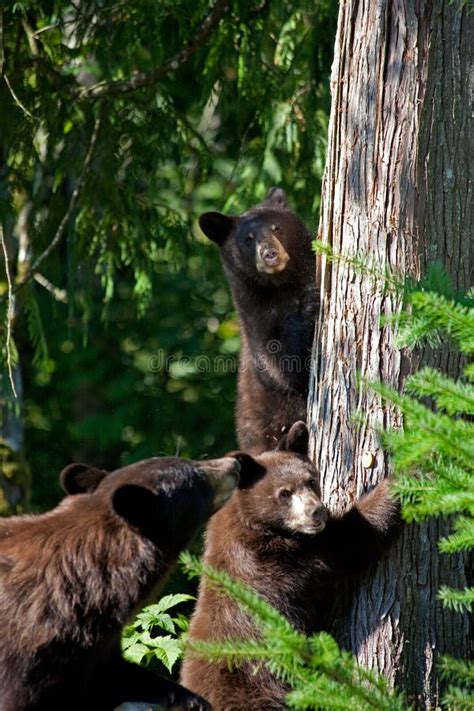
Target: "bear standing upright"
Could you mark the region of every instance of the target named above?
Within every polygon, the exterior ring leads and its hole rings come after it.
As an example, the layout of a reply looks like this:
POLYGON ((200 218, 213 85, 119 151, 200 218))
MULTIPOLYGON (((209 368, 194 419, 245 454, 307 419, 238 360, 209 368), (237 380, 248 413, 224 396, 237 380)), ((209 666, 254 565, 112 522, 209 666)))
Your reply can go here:
MULTIPOLYGON (((341 580, 356 575, 375 562, 394 539, 400 525, 399 506, 390 494, 388 483, 384 481, 358 500, 352 508, 339 518, 328 513, 320 499, 318 473, 307 456, 308 430, 304 422, 296 422, 279 445, 279 450, 265 453, 254 458, 247 454, 234 453, 241 465, 239 484, 230 500, 211 521, 206 530, 204 562, 248 584, 286 617, 292 625, 306 635, 328 627, 327 615, 341 580)), ((285 708, 286 686, 261 662, 247 662, 231 669, 226 662, 210 663, 187 652, 182 669, 181 680, 189 689, 209 699, 215 711, 280 711, 285 708)), ((199 597, 189 630, 190 639, 213 641, 256 639, 258 632, 250 616, 226 595, 216 590, 203 579, 200 584, 199 597)))
POLYGON ((305 225, 289 207, 285 193, 280 188, 270 188, 265 200, 239 216, 226 216, 217 212, 207 212, 200 216, 199 223, 204 234, 218 245, 240 320, 242 341, 238 388, 236 423, 238 445, 242 450, 255 454, 274 449, 283 434, 296 421, 306 419, 310 356, 318 301, 315 279, 315 258, 311 246, 311 234, 305 225))
POLYGON ((231 495, 238 477, 239 463, 233 458, 196 462, 172 458, 154 458, 133 464, 111 473, 81 464, 70 465, 61 474, 61 482, 69 496, 51 512, 34 516, 19 516, 0 520, 0 617, 2 624, 0 648, 0 711, 110 711, 123 701, 149 701, 174 710, 209 711, 208 703, 176 684, 122 658, 120 646, 121 629, 147 601, 156 598, 157 589, 197 530, 231 495))

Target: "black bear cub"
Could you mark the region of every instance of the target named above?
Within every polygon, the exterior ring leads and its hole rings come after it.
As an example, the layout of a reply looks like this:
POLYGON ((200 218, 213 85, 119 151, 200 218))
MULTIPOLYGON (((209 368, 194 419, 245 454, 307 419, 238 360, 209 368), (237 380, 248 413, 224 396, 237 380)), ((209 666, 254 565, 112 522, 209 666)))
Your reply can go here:
POLYGON ((309 363, 318 301, 315 280, 315 258, 311 246, 311 234, 305 225, 289 207, 285 193, 281 189, 272 188, 264 201, 239 216, 226 216, 217 212, 207 212, 200 216, 199 223, 204 234, 219 246, 222 262, 229 281, 241 326, 242 345, 238 386, 236 425, 238 444, 242 450, 255 454, 274 449, 285 431, 295 422, 306 418, 306 404, 308 391, 309 363))
POLYGON ((204 700, 180 686, 121 658, 120 637, 122 628, 144 603, 156 597, 159 585, 175 563, 178 555, 201 525, 229 498, 235 486, 240 466, 236 459, 227 458, 198 462, 167 458, 145 460, 110 473, 81 464, 72 464, 61 472, 61 483, 69 495, 53 510, 45 514, 19 516, 0 520, 0 617, 2 624, 0 651, 0 711, 106 711, 125 701, 156 702, 167 708, 208 711, 210 707, 204 700))
MULTIPOLYGON (((348 576, 354 576, 375 561, 395 537, 400 524, 399 507, 390 495, 387 481, 382 482, 357 502, 351 510, 337 518, 328 513, 321 501, 317 471, 307 457, 308 431, 304 422, 297 422, 281 442, 279 451, 267 452, 257 457, 236 453, 241 465, 239 484, 229 502, 207 526, 204 558, 205 562, 247 583, 283 614, 301 632, 308 634, 326 628, 325 616, 337 591, 337 582, 348 576)), ((248 663, 231 670, 226 663, 210 664, 187 652, 180 680, 190 689, 209 699, 215 711, 274 711, 286 708, 284 699, 287 689, 264 665, 248 663)), ((211 640, 255 638, 256 630, 248 615, 227 597, 201 582, 197 605, 190 626, 190 639, 211 640)))

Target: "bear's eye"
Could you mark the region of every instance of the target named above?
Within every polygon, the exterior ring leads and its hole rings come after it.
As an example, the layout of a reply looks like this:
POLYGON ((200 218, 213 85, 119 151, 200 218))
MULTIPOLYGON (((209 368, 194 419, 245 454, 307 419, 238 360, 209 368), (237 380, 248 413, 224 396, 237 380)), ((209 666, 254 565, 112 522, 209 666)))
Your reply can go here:
POLYGON ((279 498, 283 499, 287 499, 291 497, 292 494, 290 490, 288 489, 283 488, 279 490, 278 494, 279 498))
POLYGON ((254 235, 251 233, 250 233, 246 236, 245 240, 245 244, 248 246, 251 245, 254 241, 254 235))
POLYGON ((317 494, 317 496, 320 496, 321 494, 319 483, 318 479, 314 479, 310 480, 309 485, 313 492, 317 494))

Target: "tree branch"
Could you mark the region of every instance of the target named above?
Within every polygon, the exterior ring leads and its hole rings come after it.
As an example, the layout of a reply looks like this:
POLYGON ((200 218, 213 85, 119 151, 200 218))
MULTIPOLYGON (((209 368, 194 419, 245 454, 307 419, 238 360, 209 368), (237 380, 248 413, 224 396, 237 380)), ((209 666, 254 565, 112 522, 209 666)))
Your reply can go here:
POLYGON ((205 44, 206 40, 217 26, 228 8, 229 0, 216 0, 212 9, 203 21, 200 29, 186 45, 178 53, 150 72, 137 72, 128 79, 109 82, 101 82, 90 87, 85 87, 78 90, 77 96, 80 100, 95 99, 105 96, 111 96, 123 94, 154 85, 164 78, 169 73, 177 69, 205 44))
POLYGON ((6 350, 7 368, 10 383, 14 397, 18 398, 13 376, 11 349, 11 335, 13 316, 13 297, 12 282, 9 267, 8 254, 4 237, 3 226, 0 222, 0 240, 3 252, 8 289, 8 301, 6 319, 6 341, 5 346, 6 350))
POLYGON ((99 115, 95 122, 89 146, 78 181, 70 199, 69 205, 57 229, 53 239, 47 248, 38 256, 22 279, 13 288, 12 293, 16 293, 28 283, 35 275, 40 265, 51 253, 59 244, 63 236, 69 220, 76 206, 77 202, 86 180, 87 175, 90 169, 98 138, 101 120, 99 115))
POLYGON ((68 303, 67 292, 54 286, 45 276, 37 272, 33 276, 34 280, 44 288, 51 293, 56 300, 63 303, 68 303))
POLYGON ((20 100, 14 91, 8 78, 4 72, 3 77, 5 82, 7 86, 14 101, 28 119, 34 121, 38 120, 32 113, 28 111, 28 110, 20 100))

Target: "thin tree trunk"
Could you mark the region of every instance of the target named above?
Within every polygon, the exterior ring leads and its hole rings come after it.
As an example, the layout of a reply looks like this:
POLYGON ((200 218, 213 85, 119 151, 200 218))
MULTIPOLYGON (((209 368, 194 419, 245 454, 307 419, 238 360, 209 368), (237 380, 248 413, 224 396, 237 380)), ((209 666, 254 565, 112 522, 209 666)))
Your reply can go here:
MULTIPOLYGON (((347 257, 362 253, 383 267, 418 277, 434 259, 443 262, 459 287, 467 287, 472 273, 472 170, 467 157, 469 142, 469 70, 474 44, 473 16, 459 2, 392 0, 341 0, 332 79, 332 106, 319 238, 347 257)), ((329 265, 323 257, 320 266, 322 310, 315 337, 313 373, 309 401, 313 454, 321 472, 324 498, 332 508, 343 509, 353 496, 390 474, 390 465, 373 428, 401 426, 398 412, 358 386, 357 373, 400 389, 407 374, 419 366, 419 361, 439 365, 454 376, 459 370, 459 357, 426 351, 416 356, 395 350, 392 329, 380 324, 380 318, 401 308, 398 299, 342 262, 329 265), (365 417, 363 425, 356 425, 352 418, 357 413, 365 417)), ((348 591, 336 612, 335 633, 344 646, 356 652, 360 662, 377 669, 404 689, 417 708, 433 708, 438 704, 439 682, 435 667, 439 655, 469 656, 468 616, 446 611, 435 597, 441 584, 463 587, 467 584, 463 557, 439 555, 436 543, 446 525, 433 520, 421 526, 407 526, 399 546, 353 592, 348 591)))
POLYGON ((8 376, 2 373, 2 392, 0 398, 0 516, 24 512, 29 488, 29 472, 23 457, 23 427, 21 403, 22 399, 22 389, 21 374, 19 366, 14 366, 12 370, 17 396, 15 397, 11 390, 8 376))
MULTIPOLYGON (((11 370, 10 374, 6 363, 2 364, 2 375, 0 393, 0 515, 8 515, 23 512, 28 504, 30 485, 30 473, 23 456, 24 434, 23 388, 21 364, 19 361, 10 365, 11 370), (11 383, 13 379, 14 391, 11 383)), ((16 230, 19 240, 18 256, 16 262, 16 270, 11 267, 13 260, 9 254, 9 270, 16 280, 21 279, 29 267, 30 259, 30 251, 27 227, 28 206, 24 206, 20 213, 16 230)), ((14 307, 10 326, 13 334, 17 315, 14 301, 14 307)), ((5 241, 10 244, 13 240, 5 236, 5 241)))

